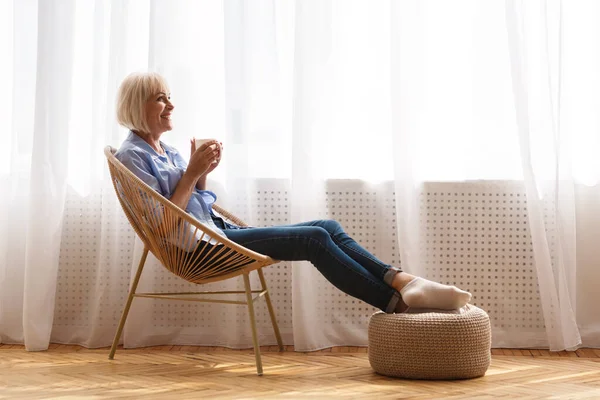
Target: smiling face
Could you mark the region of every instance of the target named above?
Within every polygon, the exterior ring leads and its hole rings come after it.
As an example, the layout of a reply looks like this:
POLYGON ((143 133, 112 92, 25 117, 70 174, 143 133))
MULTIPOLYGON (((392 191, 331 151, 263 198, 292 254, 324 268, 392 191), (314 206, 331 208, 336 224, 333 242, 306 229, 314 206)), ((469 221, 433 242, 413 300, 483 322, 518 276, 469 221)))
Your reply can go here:
POLYGON ((151 134, 161 134, 172 129, 171 115, 174 107, 170 100, 170 93, 164 90, 150 96, 146 103, 145 108, 146 123, 151 134))
POLYGON ((155 72, 134 72, 127 76, 120 85, 117 98, 117 120, 123 126, 138 134, 147 135, 158 137, 163 133, 172 129, 171 116, 174 107, 170 100, 168 85, 164 77, 155 72))

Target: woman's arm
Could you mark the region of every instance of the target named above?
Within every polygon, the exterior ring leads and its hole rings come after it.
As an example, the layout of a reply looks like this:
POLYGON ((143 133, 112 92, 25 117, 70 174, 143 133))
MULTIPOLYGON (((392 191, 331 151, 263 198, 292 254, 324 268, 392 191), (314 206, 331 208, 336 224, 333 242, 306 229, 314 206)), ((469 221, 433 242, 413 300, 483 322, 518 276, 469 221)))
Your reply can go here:
POLYGON ((201 176, 198 180, 195 187, 199 190, 206 190, 206 183, 207 175, 209 174, 204 174, 206 175, 201 176))
POLYGON ((219 158, 220 151, 209 146, 213 143, 206 143, 197 150, 193 140, 191 146, 192 152, 187 169, 178 183, 170 199, 170 201, 185 211, 195 187, 204 191, 206 184, 206 175, 214 169, 213 162, 219 158))
POLYGON ((173 194, 169 200, 180 208, 186 210, 187 206, 192 194, 198 179, 193 176, 186 171, 181 178, 177 184, 176 188, 173 194))

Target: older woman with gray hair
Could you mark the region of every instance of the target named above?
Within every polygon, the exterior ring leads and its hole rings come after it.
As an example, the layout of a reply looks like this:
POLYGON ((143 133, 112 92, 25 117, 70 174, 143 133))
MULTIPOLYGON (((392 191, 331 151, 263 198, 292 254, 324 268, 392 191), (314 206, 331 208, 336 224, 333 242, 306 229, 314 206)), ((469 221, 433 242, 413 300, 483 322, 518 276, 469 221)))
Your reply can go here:
POLYGON ((247 248, 279 260, 297 261, 302 260, 310 261, 332 284, 344 292, 388 313, 404 311, 408 308, 458 309, 470 301, 471 294, 452 286, 445 285, 406 273, 377 259, 348 235, 336 220, 318 220, 295 224, 269 227, 239 227, 224 220, 211 208, 217 196, 206 188, 207 176, 219 165, 223 148, 221 143, 215 140, 208 141, 197 148, 194 140, 190 140, 190 157, 187 163, 178 150, 162 141, 161 136, 173 128, 172 119, 174 108, 167 83, 163 77, 156 73, 134 73, 125 78, 119 89, 118 95, 117 118, 119 123, 131 131, 115 155, 119 160, 137 176, 159 193, 219 234, 247 248))

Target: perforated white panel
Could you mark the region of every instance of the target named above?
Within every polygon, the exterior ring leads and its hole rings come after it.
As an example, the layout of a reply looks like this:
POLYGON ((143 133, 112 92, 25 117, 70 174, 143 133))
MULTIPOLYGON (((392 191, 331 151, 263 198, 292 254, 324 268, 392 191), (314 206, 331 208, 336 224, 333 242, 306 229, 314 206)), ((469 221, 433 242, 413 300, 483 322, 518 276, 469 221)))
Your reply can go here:
POLYGON ((83 198, 70 191, 66 199, 57 286, 54 327, 86 327, 94 325, 117 326, 121 310, 127 298, 132 257, 132 251, 135 234, 121 210, 114 193, 104 197, 100 191, 83 198), (99 298, 100 307, 92 307, 97 303, 99 298))
POLYGON ((511 332, 524 331, 545 333, 527 214, 527 204, 523 186, 515 183, 477 183, 445 183, 427 184, 421 196, 422 235, 421 239, 422 253, 428 278, 465 288, 473 294, 472 303, 487 311, 496 332, 511 332))
MULTIPOLYGON (((433 183, 425 185, 421 197, 421 251, 426 277, 445 283, 457 285, 473 293, 473 303, 490 313, 496 343, 518 346, 522 333, 544 337, 544 324, 539 300, 528 224, 524 189, 517 183, 474 182, 470 183, 433 183)), ((114 197, 113 188, 107 188, 84 198, 70 192, 67 200, 61 252, 53 334, 52 340, 97 346, 110 344, 125 302, 130 280, 134 234, 114 197)), ((368 185, 359 181, 331 181, 327 187, 327 216, 339 221, 349 234, 384 262, 396 266, 400 265, 397 243, 394 191, 391 183, 368 185)), ((240 345, 250 343, 246 307, 143 299, 152 302, 152 320, 155 327, 196 332, 199 344, 207 333, 218 336, 223 330, 233 330, 240 338, 240 345)), ((256 227, 290 223, 288 187, 285 181, 265 180, 257 182, 249 197, 228 198, 227 208, 256 227), (253 204, 253 215, 247 215, 247 203, 253 204)), ((365 328, 374 308, 339 291, 323 279, 317 283, 319 296, 314 313, 323 324, 343 325, 348 323, 365 328)), ((289 263, 284 262, 264 269, 280 327, 288 343, 292 344, 291 268, 289 263)), ((148 265, 156 270, 153 281, 157 291, 193 291, 199 288, 167 273, 152 259, 148 265)), ((274 342, 268 314, 263 302, 258 302, 257 317, 261 341, 274 342)), ((236 287, 241 290, 243 285, 241 279, 231 283, 216 283, 200 290, 236 287)), ((258 278, 252 277, 253 285, 258 285, 258 278)), ((546 204, 547 211, 552 211, 552 204, 546 204)), ((547 229, 554 229, 550 220, 547 229)))

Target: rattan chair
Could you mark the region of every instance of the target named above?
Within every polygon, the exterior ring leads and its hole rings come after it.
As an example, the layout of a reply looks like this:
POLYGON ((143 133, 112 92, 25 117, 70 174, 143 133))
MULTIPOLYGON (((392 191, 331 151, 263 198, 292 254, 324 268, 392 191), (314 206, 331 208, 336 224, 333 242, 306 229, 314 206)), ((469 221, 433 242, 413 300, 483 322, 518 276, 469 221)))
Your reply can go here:
MULTIPOLYGON (((144 244, 144 248, 110 352, 109 359, 113 359, 129 311, 134 297, 139 297, 233 304, 246 304, 248 308, 258 375, 262 375, 262 365, 253 304, 258 299, 264 296, 267 305, 280 351, 284 350, 274 311, 264 277, 262 268, 278 261, 250 250, 227 239, 197 220, 151 188, 124 166, 114 155, 115 149, 107 145, 105 152, 113 184, 120 203, 131 225, 144 244), (187 281, 198 284, 220 281, 242 275, 246 291, 215 291, 172 293, 137 293, 136 289, 149 251, 156 257, 167 270, 187 281), (238 295, 245 294, 246 301, 214 299, 209 297, 216 294, 238 295), (261 290, 251 290, 249 275, 250 271, 257 271, 261 285, 261 290)), ((246 226, 243 221, 216 205, 212 205, 215 210, 233 223, 242 226, 246 226)))

